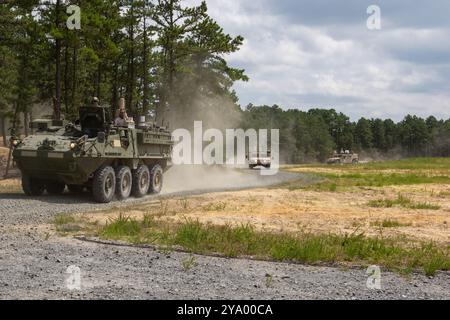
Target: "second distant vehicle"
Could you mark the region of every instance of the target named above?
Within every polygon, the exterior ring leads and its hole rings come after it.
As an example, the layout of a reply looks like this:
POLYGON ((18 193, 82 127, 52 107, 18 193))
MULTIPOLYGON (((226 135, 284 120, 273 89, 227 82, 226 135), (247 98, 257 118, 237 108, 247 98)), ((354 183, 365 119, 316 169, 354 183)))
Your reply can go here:
POLYGON ((359 155, 348 150, 344 151, 339 152, 341 153, 335 152, 333 156, 327 160, 328 165, 329 164, 355 164, 359 163, 359 155))

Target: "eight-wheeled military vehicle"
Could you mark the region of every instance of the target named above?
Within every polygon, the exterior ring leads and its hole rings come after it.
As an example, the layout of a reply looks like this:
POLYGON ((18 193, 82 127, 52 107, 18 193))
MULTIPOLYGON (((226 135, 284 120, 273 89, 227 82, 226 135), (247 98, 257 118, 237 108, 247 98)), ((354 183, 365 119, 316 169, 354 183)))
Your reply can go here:
POLYGON ((80 107, 79 119, 75 124, 49 119, 36 120, 31 123, 31 127, 36 133, 22 140, 18 139, 11 140, 14 146, 13 154, 14 160, 22 173, 22 184, 24 192, 31 196, 40 196, 46 191, 50 194, 62 194, 67 186, 70 192, 79 193, 86 189, 90 190, 97 202, 108 203, 115 197, 120 200, 125 199, 132 195, 136 197, 142 197, 149 193, 160 193, 163 182, 163 173, 170 164, 173 141, 169 131, 152 123, 128 124, 122 127, 114 126, 107 118, 108 113, 101 107, 80 107))
POLYGON ((329 164, 355 164, 359 163, 359 155, 348 150, 343 151, 339 152, 341 153, 335 152, 333 156, 327 160, 328 165, 329 164))

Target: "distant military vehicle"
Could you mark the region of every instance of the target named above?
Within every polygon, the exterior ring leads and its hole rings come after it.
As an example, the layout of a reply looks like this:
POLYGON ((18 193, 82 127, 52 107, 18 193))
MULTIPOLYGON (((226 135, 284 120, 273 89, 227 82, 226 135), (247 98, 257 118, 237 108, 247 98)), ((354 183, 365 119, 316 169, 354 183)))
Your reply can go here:
POLYGON ((251 152, 248 154, 248 158, 249 168, 253 169, 258 166, 262 166, 266 168, 270 168, 271 166, 271 160, 272 160, 270 151, 266 152, 268 153, 256 152, 251 152))
POLYGON ((334 155, 330 158, 327 161, 328 164, 355 164, 359 163, 359 155, 348 150, 344 150, 346 151, 342 151, 339 153, 335 151, 334 155))
POLYGON ((101 107, 85 107, 80 109, 78 123, 74 124, 48 119, 35 120, 30 125, 36 132, 32 135, 22 140, 17 138, 12 140, 14 148, 13 153, 14 160, 22 173, 22 186, 25 193, 30 196, 41 196, 45 190, 50 194, 62 194, 67 186, 70 192, 78 193, 87 189, 91 191, 96 201, 102 203, 107 203, 113 200, 114 196, 120 200, 125 199, 132 195, 136 197, 142 197, 148 193, 160 193, 163 183, 163 173, 170 163, 173 141, 170 132, 164 128, 148 123, 142 123, 136 127, 132 124, 122 127, 112 125, 108 120, 106 110, 101 107))

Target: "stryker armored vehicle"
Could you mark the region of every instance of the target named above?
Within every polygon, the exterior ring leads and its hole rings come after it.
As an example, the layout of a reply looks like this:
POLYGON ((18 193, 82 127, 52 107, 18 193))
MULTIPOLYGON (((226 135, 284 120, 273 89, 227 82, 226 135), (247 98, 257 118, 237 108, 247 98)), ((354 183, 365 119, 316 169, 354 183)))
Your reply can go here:
POLYGON ((330 164, 355 164, 359 163, 359 155, 348 150, 346 150, 339 153, 335 151, 333 156, 331 158, 327 159, 327 163, 330 164))
POLYGON ((24 139, 13 138, 11 143, 14 147, 13 158, 22 173, 22 187, 26 195, 33 196, 40 196, 46 191, 50 194, 62 194, 67 186, 70 192, 79 193, 87 189, 91 191, 96 201, 102 203, 108 203, 115 197, 119 200, 126 199, 131 195, 135 197, 142 197, 149 193, 158 193, 162 190, 163 174, 170 164, 173 141, 170 132, 166 129, 153 124, 142 123, 136 127, 132 124, 123 127, 115 126, 108 121, 106 109, 100 107, 80 107, 79 119, 75 124, 49 119, 35 120, 29 125, 36 133, 24 139))

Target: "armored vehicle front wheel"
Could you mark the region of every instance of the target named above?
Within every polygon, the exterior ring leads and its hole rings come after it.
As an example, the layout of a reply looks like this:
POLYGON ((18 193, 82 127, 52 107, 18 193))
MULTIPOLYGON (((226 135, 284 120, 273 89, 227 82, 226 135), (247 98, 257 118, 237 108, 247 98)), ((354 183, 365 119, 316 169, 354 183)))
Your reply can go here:
POLYGON ((141 165, 133 172, 132 189, 132 195, 138 198, 145 196, 148 192, 150 185, 150 173, 148 167, 145 165, 141 165))
POLYGON ((65 184, 60 182, 52 181, 46 183, 46 188, 48 193, 52 195, 59 195, 63 193, 65 189, 65 184))
POLYGON ((105 166, 97 170, 97 172, 95 173, 92 185, 92 191, 94 198, 97 202, 103 203, 107 203, 111 202, 114 196, 116 187, 116 179, 115 172, 113 168, 109 166, 105 166))
POLYGON ((45 185, 43 181, 38 179, 35 179, 31 178, 25 174, 23 174, 22 177, 22 187, 25 194, 29 196, 40 196, 44 193, 45 189, 45 185))
POLYGON ((158 165, 153 166, 153 167, 150 173, 150 185, 149 192, 157 194, 161 192, 163 184, 163 170, 161 166, 157 164, 158 165))
POLYGON ((127 198, 130 196, 132 187, 132 174, 130 168, 126 166, 121 166, 116 169, 116 195, 119 200, 122 200, 127 198))

